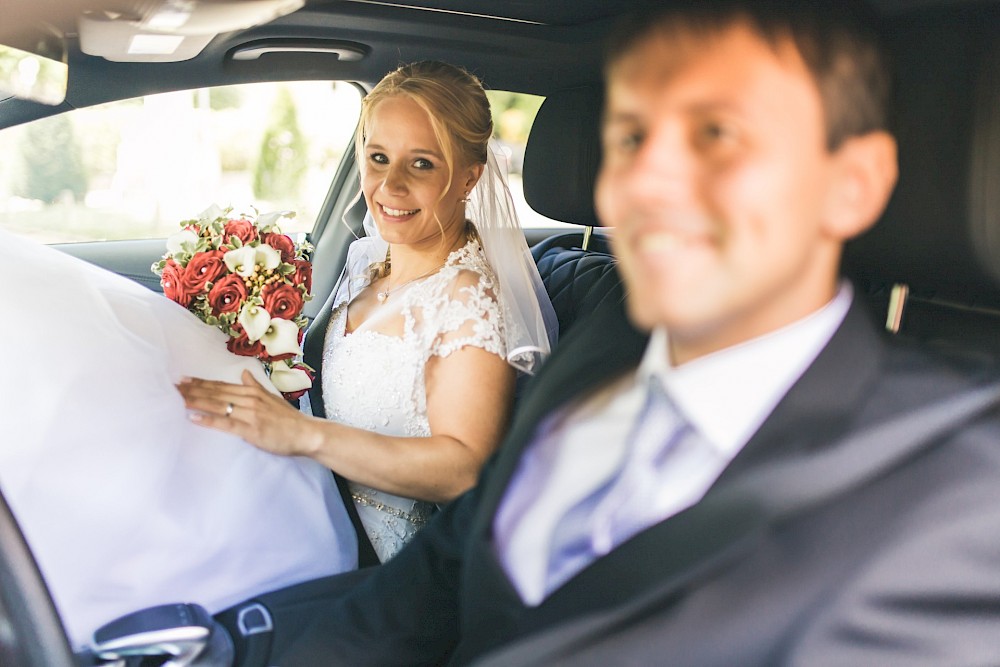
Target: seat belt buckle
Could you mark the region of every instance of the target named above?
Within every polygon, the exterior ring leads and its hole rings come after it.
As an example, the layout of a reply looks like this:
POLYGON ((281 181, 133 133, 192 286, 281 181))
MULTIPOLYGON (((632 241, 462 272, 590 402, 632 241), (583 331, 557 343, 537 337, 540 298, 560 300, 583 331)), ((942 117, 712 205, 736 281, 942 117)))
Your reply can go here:
POLYGON ((238 611, 237 620, 237 627, 242 636, 247 637, 262 633, 271 632, 273 629, 273 622, 269 611, 261 603, 252 603, 243 607, 238 611))

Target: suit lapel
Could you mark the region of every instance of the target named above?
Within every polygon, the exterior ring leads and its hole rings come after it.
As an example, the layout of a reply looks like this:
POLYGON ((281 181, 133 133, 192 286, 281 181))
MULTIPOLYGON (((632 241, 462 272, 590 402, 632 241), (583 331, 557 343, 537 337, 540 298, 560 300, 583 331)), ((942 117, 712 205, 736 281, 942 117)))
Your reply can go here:
POLYGON ((858 409, 859 401, 881 375, 884 364, 885 347, 865 305, 855 298, 841 325, 824 348, 723 473, 719 481, 723 483, 762 463, 785 456, 793 452, 829 445, 844 435, 858 409))
POLYGON ((649 337, 630 326, 625 314, 621 296, 607 300, 589 316, 576 324, 572 333, 560 342, 552 356, 537 377, 533 378, 519 405, 507 437, 503 440, 488 475, 483 478, 482 499, 477 526, 489 534, 489 524, 510 478, 514 474, 524 448, 530 444, 537 428, 544 418, 638 364, 649 337))
POLYGON ((525 610, 518 594, 504 572, 492 547, 492 522, 496 509, 519 462, 523 451, 531 442, 540 423, 547 415, 564 408, 573 400, 635 366, 641 357, 648 338, 628 325, 619 291, 614 298, 605 299, 595 311, 575 324, 572 333, 564 337, 537 377, 533 378, 519 404, 509 432, 482 476, 477 490, 479 501, 466 544, 464 577, 470 584, 463 593, 470 608, 478 609, 473 619, 467 619, 470 656, 483 648, 497 632, 522 633, 518 628, 523 620, 530 620, 534 610, 525 610), (489 600, 489 612, 481 607, 480 600, 489 600), (477 631, 470 628, 481 628, 482 638, 477 631), (513 626, 501 631, 508 623, 513 626))

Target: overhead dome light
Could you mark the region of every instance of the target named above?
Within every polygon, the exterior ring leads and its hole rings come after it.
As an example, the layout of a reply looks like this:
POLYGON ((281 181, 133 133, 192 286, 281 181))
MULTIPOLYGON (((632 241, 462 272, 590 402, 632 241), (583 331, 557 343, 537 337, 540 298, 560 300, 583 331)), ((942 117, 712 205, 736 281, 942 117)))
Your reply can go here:
POLYGON ((174 35, 165 35, 140 34, 133 36, 129 44, 128 53, 135 55, 173 55, 185 40, 184 36, 174 35))
POLYGON ((155 4, 153 10, 147 12, 140 25, 144 30, 168 32, 176 34, 193 35, 216 34, 247 28, 264 23, 297 10, 305 4, 305 0, 166 0, 155 4))

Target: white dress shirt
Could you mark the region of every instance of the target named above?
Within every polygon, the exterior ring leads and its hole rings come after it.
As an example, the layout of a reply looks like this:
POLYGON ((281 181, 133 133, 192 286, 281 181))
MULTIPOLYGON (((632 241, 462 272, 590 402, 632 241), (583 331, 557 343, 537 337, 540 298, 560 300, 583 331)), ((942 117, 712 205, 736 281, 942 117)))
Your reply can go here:
POLYGON ((614 475, 626 453, 628 434, 644 402, 650 376, 658 376, 670 397, 707 445, 672 452, 673 464, 665 467, 658 481, 659 492, 649 506, 636 509, 650 515, 650 523, 661 521, 698 502, 828 342, 845 317, 852 298, 853 290, 845 281, 832 301, 803 319, 768 334, 675 367, 669 363, 667 331, 655 329, 637 370, 542 425, 534 443, 527 447, 494 520, 495 550, 506 572, 525 604, 538 605, 547 596, 546 581, 551 536, 557 523, 569 509, 614 475))

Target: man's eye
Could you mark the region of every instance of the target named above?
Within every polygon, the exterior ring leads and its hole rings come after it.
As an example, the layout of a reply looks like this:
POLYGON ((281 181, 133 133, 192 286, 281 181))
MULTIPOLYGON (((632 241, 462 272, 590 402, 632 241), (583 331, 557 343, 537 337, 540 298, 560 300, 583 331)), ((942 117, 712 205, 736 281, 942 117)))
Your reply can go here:
POLYGON ((626 134, 621 137, 618 143, 620 148, 628 152, 633 152, 640 147, 644 139, 644 134, 640 132, 632 132, 626 134))
POLYGON ((380 153, 373 153, 369 155, 369 160, 375 163, 380 164, 388 164, 388 158, 384 154, 380 153))
POLYGON ((699 129, 699 138, 707 142, 731 141, 737 139, 737 132, 735 127, 727 122, 705 122, 699 129))
POLYGON ((434 164, 428 160, 423 158, 421 158, 414 161, 413 166, 418 169, 424 170, 425 169, 432 169, 434 166, 434 164))
POLYGON ((631 153, 636 151, 641 145, 644 140, 644 133, 637 131, 630 132, 618 132, 610 133, 605 136, 605 146, 607 150, 616 152, 631 153))

